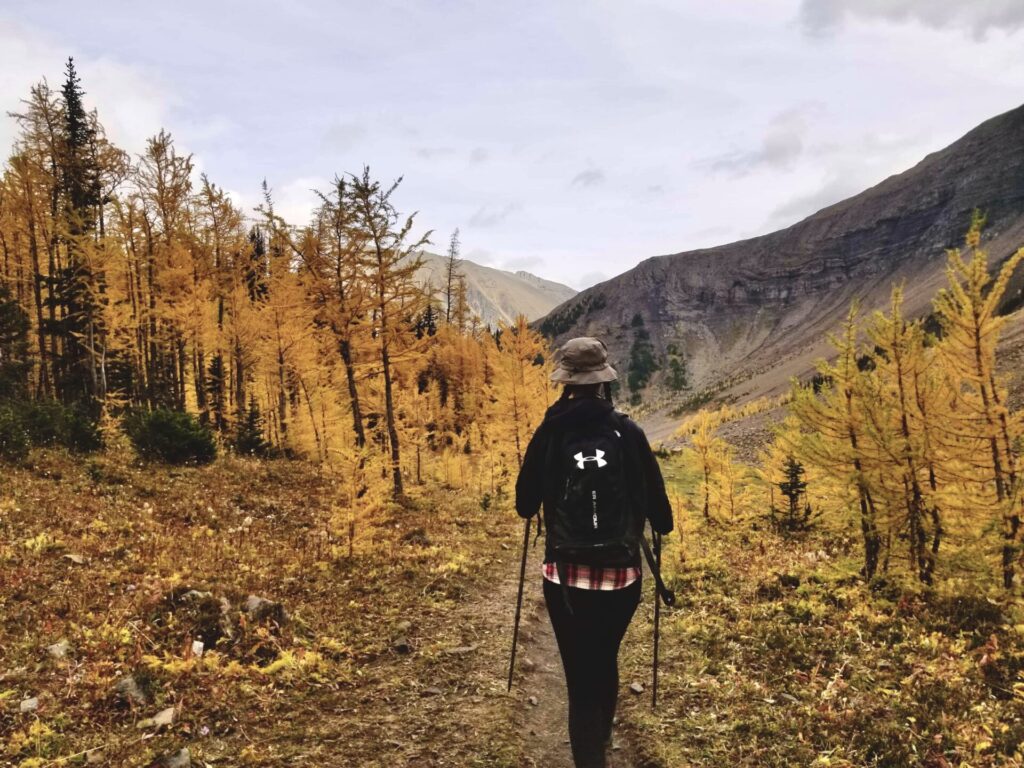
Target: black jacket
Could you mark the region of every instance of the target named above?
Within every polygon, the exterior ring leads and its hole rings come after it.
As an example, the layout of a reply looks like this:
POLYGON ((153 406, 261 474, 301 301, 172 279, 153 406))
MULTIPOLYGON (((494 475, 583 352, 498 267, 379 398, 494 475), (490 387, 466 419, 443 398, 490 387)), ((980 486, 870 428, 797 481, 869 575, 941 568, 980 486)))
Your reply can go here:
MULTIPOLYGON (((516 510, 522 518, 531 518, 543 504, 546 516, 553 507, 554 500, 547 498, 545 490, 562 486, 562 479, 547 476, 552 469, 545 466, 548 441, 572 425, 602 420, 614 409, 610 402, 596 397, 583 397, 558 401, 548 409, 544 419, 529 442, 516 485, 516 510)), ((666 534, 673 530, 672 510, 666 494, 664 482, 655 456, 642 429, 627 417, 621 416, 627 448, 635 460, 629 465, 633 470, 629 477, 632 495, 655 532, 666 534)), ((552 552, 546 551, 545 560, 550 561, 552 552)))

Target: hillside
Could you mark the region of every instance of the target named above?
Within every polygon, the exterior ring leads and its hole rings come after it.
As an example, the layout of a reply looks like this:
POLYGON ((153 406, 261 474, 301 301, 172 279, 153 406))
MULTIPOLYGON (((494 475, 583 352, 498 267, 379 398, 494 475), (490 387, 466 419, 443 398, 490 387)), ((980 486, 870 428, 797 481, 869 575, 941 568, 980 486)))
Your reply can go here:
MULTIPOLYGON (((500 319, 510 323, 519 313, 531 320, 541 317, 558 305, 576 294, 575 290, 562 284, 546 280, 524 271, 511 272, 482 265, 463 259, 459 265, 459 271, 466 277, 468 302, 472 310, 484 324, 495 326, 500 319)), ((419 276, 420 282, 431 285, 437 294, 443 290, 445 279, 446 257, 436 254, 424 252, 424 263, 419 276)))
MULTIPOLYGON (((656 422, 701 392, 734 401, 783 391, 791 376, 809 373, 815 359, 827 354, 826 333, 835 328, 855 297, 869 310, 884 305, 894 282, 906 282, 906 311, 912 315, 929 312, 931 299, 944 281, 945 250, 961 243, 975 208, 987 216, 985 239, 993 262, 1001 261, 1024 241, 1024 110, 1023 106, 985 122, 948 147, 926 157, 913 168, 780 231, 723 246, 651 258, 619 276, 582 292, 552 311, 537 326, 557 342, 576 335, 599 335, 608 342, 613 362, 628 373, 632 347, 645 330, 656 369, 643 396, 644 411, 656 422), (687 362, 690 389, 670 395, 665 384, 670 353, 687 362)), ((1020 296, 1019 281, 1010 294, 1020 296)))

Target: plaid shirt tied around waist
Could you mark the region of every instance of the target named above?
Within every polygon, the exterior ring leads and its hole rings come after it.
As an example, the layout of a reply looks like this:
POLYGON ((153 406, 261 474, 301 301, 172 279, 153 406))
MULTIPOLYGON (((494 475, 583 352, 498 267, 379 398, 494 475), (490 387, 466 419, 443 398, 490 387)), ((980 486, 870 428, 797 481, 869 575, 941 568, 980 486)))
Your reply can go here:
MULTIPOLYGON (((567 586, 583 589, 605 591, 621 589, 629 586, 640 578, 640 567, 617 567, 601 568, 578 564, 564 563, 563 570, 565 574, 567 586)), ((556 584, 560 584, 556 563, 543 563, 542 570, 545 579, 556 584)))

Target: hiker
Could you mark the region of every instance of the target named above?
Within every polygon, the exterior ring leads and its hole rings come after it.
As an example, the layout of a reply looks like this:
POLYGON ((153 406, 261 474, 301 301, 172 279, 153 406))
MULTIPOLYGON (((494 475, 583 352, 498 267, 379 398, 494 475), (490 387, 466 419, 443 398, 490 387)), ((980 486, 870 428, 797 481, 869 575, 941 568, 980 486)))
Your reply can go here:
POLYGON ((638 605, 641 593, 641 546, 654 564, 642 530, 647 519, 656 535, 668 534, 673 528, 672 514, 660 470, 646 437, 638 425, 612 407, 611 384, 618 376, 608 363, 606 346, 598 338, 573 338, 560 349, 552 381, 565 385, 559 400, 550 407, 528 446, 516 485, 516 512, 529 522, 543 504, 546 533, 543 572, 544 599, 556 637, 567 683, 569 738, 576 768, 603 768, 611 734, 619 687, 617 656, 622 639, 638 605))

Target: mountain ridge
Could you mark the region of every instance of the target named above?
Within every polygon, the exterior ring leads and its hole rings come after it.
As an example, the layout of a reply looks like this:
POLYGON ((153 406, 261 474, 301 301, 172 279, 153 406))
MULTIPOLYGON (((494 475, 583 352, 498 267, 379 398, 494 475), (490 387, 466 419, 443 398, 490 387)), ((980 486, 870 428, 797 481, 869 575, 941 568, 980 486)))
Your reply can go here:
POLYGON ((644 407, 655 412, 703 391, 736 400, 783 391, 790 375, 804 375, 827 350, 824 336, 838 325, 854 298, 860 299, 866 311, 886 304, 893 282, 905 281, 907 314, 924 314, 945 277, 946 249, 960 245, 976 208, 987 214, 985 237, 993 262, 999 262, 1024 241, 1024 105, 987 120, 945 148, 932 152, 912 167, 782 229, 725 245, 651 257, 616 277, 585 290, 560 305, 534 324, 557 343, 576 335, 598 335, 608 343, 611 360, 624 372, 635 370, 636 345, 649 344, 655 369, 643 394, 644 407), (672 394, 665 385, 672 350, 687 361, 691 390, 672 394))

